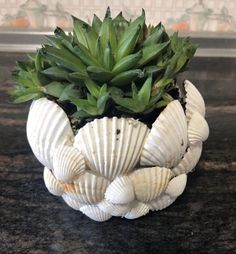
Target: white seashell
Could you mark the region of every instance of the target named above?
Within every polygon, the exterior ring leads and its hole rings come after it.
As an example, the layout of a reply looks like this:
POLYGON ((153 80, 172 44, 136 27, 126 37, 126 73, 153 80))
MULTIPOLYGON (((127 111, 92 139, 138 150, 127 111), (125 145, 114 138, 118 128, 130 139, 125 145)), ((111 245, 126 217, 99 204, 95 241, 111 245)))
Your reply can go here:
POLYGON ((186 93, 186 116, 188 121, 190 120, 194 112, 199 112, 204 118, 205 114, 205 104, 202 96, 198 90, 190 81, 186 80, 184 81, 184 85, 186 93))
POLYGON ((158 166, 170 168, 177 165, 184 154, 187 146, 187 124, 185 115, 182 107, 179 101, 175 100, 170 102, 167 106, 162 112, 153 124, 151 131, 147 138, 145 142, 143 151, 142 151, 140 163, 144 166, 158 166))
POLYGON ((53 159, 53 170, 54 174, 58 180, 65 182, 69 182, 73 181, 74 178, 77 177, 83 173, 85 169, 85 161, 83 156, 81 152, 72 146, 66 146, 62 145, 57 148, 54 154, 53 159))
POLYGON ((91 219, 95 221, 101 222, 109 220, 112 216, 109 214, 104 212, 96 206, 92 205, 85 205, 80 208, 80 211, 83 213, 91 219))
MULTIPOLYGON (((94 204, 100 202, 104 197, 104 192, 105 194, 106 189, 110 182, 106 179, 100 176, 98 176, 86 172, 86 173, 82 175, 75 181, 74 182, 74 198, 81 203, 86 204, 94 204)), ((73 197, 73 193, 72 195, 68 194, 72 197, 73 197)))
POLYGON ((154 211, 162 210, 169 206, 170 205, 176 200, 176 197, 172 197, 168 195, 164 194, 162 195, 156 199, 151 201, 148 203, 147 203, 151 210, 154 211))
POLYGON ((80 210, 81 207, 85 205, 83 204, 82 204, 77 201, 73 199, 68 195, 67 194, 63 194, 62 196, 63 200, 67 203, 66 204, 75 210, 80 210))
POLYGON ((112 215, 113 216, 124 216, 127 212, 131 210, 131 205, 129 204, 123 205, 113 204, 110 202, 106 200, 104 200, 99 203, 98 202, 98 207, 103 211, 107 213, 112 215))
POLYGON ((154 199, 162 193, 166 188, 172 176, 172 173, 170 169, 157 167, 153 167, 151 168, 144 168, 134 171, 130 176, 131 181, 132 181, 136 198, 140 201, 147 202, 153 199, 154 199))
POLYGON ((207 123, 205 119, 200 113, 196 112, 194 112, 191 119, 190 120, 188 126, 188 137, 190 144, 194 144, 194 143, 199 141, 203 142, 204 141, 208 138, 209 134, 209 128, 207 123))
POLYGON ((177 176, 172 179, 171 180, 168 185, 166 189, 165 194, 167 194, 174 198, 180 196, 183 192, 186 186, 187 180, 187 176, 186 174, 182 174, 178 176, 177 176))
POLYGON ((62 195, 64 191, 63 190, 63 186, 61 184, 55 177, 50 170, 46 167, 45 166, 43 176, 45 184, 47 188, 50 193, 57 196, 61 196, 62 195))
POLYGON ((183 158, 177 166, 172 169, 172 171, 175 175, 186 174, 193 170, 194 168, 197 164, 200 158, 202 150, 202 142, 198 142, 188 148, 183 158))
POLYGON ((97 172, 107 178, 111 180, 120 175, 125 174, 134 168, 139 159, 145 138, 149 130, 146 125, 136 120, 129 118, 122 118, 118 119, 117 117, 110 118, 104 117, 105 118, 95 120, 87 124, 79 130, 75 138, 74 146, 83 152, 84 157, 85 155, 86 162, 90 169, 97 172))
POLYGON ((149 208, 150 209, 148 205, 141 202, 134 202, 132 209, 127 213, 126 213, 124 217, 127 219, 135 219, 145 215, 149 212, 149 208))
POLYGON ((74 135, 68 118, 64 111, 55 103, 45 98, 42 98, 32 102, 30 109, 27 122, 27 136, 28 140, 33 152, 36 157, 42 164, 52 170, 52 161, 54 152, 58 145, 62 145, 69 144, 72 142, 74 135))
POLYGON ((132 183, 132 182, 128 176, 125 176, 121 177, 117 177, 108 187, 105 193, 105 199, 110 202, 114 204, 126 204, 134 200, 135 197, 134 190, 132 183))

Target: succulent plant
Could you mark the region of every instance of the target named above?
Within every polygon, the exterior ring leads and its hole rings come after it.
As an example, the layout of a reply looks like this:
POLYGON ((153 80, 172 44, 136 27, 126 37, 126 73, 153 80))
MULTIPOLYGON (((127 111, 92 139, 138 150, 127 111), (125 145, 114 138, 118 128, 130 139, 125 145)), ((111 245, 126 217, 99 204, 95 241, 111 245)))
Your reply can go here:
POLYGON ((173 92, 176 88, 176 82, 177 75, 185 70, 188 63, 196 51, 196 46, 192 44, 188 38, 180 38, 177 32, 170 36, 166 32, 164 26, 160 23, 156 26, 146 25, 144 9, 141 15, 132 21, 126 20, 121 13, 112 20, 109 7, 102 22, 95 14, 91 25, 73 16, 73 32, 67 33, 57 26, 53 36, 47 36, 48 41, 34 54, 29 55, 29 60, 18 62, 13 74, 18 84, 12 93, 17 103, 44 97, 55 101, 65 110, 69 117, 79 119, 84 123, 94 118, 106 116, 127 116, 137 118, 141 118, 154 113, 156 109, 166 106, 173 98, 173 92))

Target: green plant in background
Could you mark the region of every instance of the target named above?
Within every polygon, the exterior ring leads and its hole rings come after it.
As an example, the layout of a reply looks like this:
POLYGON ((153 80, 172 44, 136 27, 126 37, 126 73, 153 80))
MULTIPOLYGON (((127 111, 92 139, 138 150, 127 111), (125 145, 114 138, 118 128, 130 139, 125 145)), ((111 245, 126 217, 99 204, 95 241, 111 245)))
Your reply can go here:
POLYGON ((145 25, 145 11, 133 21, 126 20, 121 13, 112 20, 109 7, 102 22, 95 14, 91 25, 73 16, 73 33, 66 33, 60 28, 56 28, 53 36, 47 36, 48 42, 35 54, 31 54, 28 61, 18 62, 13 74, 17 83, 16 87, 12 93, 15 98, 15 102, 19 103, 43 97, 53 100, 63 107, 70 117, 77 118, 86 122, 96 117, 117 115, 118 116, 127 116, 136 118, 153 113, 158 108, 166 106, 173 98, 170 93, 176 88, 176 78, 179 73, 184 71, 188 62, 193 56, 196 50, 196 46, 190 43, 189 38, 178 38, 178 32, 169 37, 161 23, 154 27, 145 25))

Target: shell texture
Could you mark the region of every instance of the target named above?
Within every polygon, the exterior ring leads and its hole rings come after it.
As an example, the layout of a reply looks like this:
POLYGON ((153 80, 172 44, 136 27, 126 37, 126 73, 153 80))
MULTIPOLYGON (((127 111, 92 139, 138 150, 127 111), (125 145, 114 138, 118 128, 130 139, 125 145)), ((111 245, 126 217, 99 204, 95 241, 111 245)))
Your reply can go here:
POLYGON ((153 167, 151 168, 143 168, 135 171, 130 175, 130 179, 131 179, 133 184, 135 195, 138 201, 147 202, 152 200, 159 196, 166 188, 172 176, 172 173, 170 169, 157 167, 153 167))
POLYGON ((110 202, 114 204, 126 204, 133 201, 135 197, 134 190, 132 182, 128 176, 124 176, 122 177, 117 177, 108 187, 105 193, 105 199, 110 202))
POLYGON ((192 117, 189 122, 188 127, 188 139, 190 144, 193 144, 200 141, 203 142, 208 138, 209 134, 209 128, 207 123, 205 119, 201 114, 196 111, 196 112, 193 113, 192 117))
POLYGON ((81 152, 72 146, 66 146, 62 145, 57 148, 54 154, 53 159, 53 172, 57 179, 64 182, 70 182, 74 180, 77 177, 84 173, 85 169, 85 161, 83 156, 81 152))
POLYGON ((167 194, 173 198, 175 198, 181 195, 183 192, 186 186, 187 180, 187 176, 186 174, 182 174, 178 176, 177 176, 172 179, 171 180, 168 185, 165 192, 167 194))
POLYGON ((124 216, 127 212, 131 210, 131 204, 123 205, 114 204, 104 199, 104 200, 99 203, 98 202, 98 207, 103 211, 107 213, 112 215, 113 216, 124 216))
POLYGON ((95 221, 102 222, 109 220, 112 216, 109 214, 104 212, 96 206, 94 205, 85 205, 80 208, 80 211, 90 218, 91 219, 95 221))
POLYGON ((79 130, 75 138, 74 146, 82 151, 83 154, 90 169, 97 172, 108 179, 112 180, 116 177, 127 173, 134 168, 138 161, 142 150, 145 138, 149 130, 145 124, 131 118, 122 118, 118 119, 117 117, 109 118, 105 117, 101 119, 96 119, 92 122, 87 124, 79 130))
POLYGON ((104 197, 105 192, 107 187, 110 182, 106 179, 100 176, 98 176, 87 172, 81 176, 75 181, 74 180, 74 185, 76 196, 76 201, 77 199, 80 203, 89 204, 94 204, 100 202, 104 197))
POLYGON ((77 201, 73 199, 68 195, 67 194, 63 194, 62 197, 66 204, 72 208, 72 209, 76 210, 80 210, 81 207, 85 205, 83 204, 82 204, 77 201))
POLYGON ((186 174, 192 171, 197 164, 200 158, 202 150, 202 142, 199 142, 195 144, 190 146, 185 154, 183 158, 177 166, 172 169, 172 171, 175 175, 186 174))
POLYGON ((144 203, 140 202, 134 202, 133 205, 132 209, 127 213, 126 213, 124 217, 127 219, 136 219, 147 214, 148 213, 150 209, 148 205, 144 203))
POLYGON ((55 103, 45 98, 41 98, 32 102, 29 113, 27 123, 27 136, 28 140, 33 152, 36 157, 42 164, 50 169, 54 168, 53 167, 52 162, 54 153, 56 148, 60 145, 71 144, 74 137, 72 129, 68 118, 64 111, 55 103))
POLYGON ((166 194, 164 194, 162 195, 156 199, 153 200, 148 203, 149 206, 152 211, 156 211, 165 209, 167 207, 173 203, 176 199, 176 197, 172 197, 166 194))
POLYGON ((187 145, 187 124, 185 115, 182 107, 179 101, 175 100, 170 102, 167 106, 162 112, 157 119, 153 124, 151 131, 146 140, 144 146, 141 156, 140 164, 144 166, 157 166, 170 168, 177 165, 185 152, 187 145))
POLYGON ((61 196, 63 193, 64 192, 63 187, 61 184, 55 177, 52 173, 51 170, 46 167, 45 166, 43 175, 44 179, 45 185, 50 193, 57 196, 61 196))
POLYGON ((199 112, 204 118, 205 114, 205 104, 203 99, 202 96, 198 90, 190 81, 186 80, 185 79, 184 85, 186 93, 186 112, 187 120, 189 121, 191 118, 194 112, 199 112))

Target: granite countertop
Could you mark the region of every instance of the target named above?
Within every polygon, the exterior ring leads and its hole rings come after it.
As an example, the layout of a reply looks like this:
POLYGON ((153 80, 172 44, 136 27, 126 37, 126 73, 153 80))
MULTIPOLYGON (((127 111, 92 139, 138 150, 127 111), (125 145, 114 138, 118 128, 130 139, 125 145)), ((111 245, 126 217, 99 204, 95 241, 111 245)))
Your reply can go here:
MULTIPOLYGON (((27 113, 30 104, 13 105, 10 101, 7 92, 13 83, 10 76, 10 71, 16 58, 23 58, 20 54, 1 54, 0 59, 0 253, 30 253, 105 253, 198 253, 236 253, 236 111, 235 75, 232 68, 231 72, 226 68, 218 72, 219 60, 203 59, 197 59, 192 65, 197 70, 195 74, 190 72, 186 74, 194 81, 200 84, 199 88, 203 94, 207 103, 207 118, 210 128, 210 137, 204 145, 203 153, 195 171, 189 175, 186 190, 169 208, 159 212, 151 212, 146 216, 136 220, 130 220, 115 218, 103 223, 94 222, 78 211, 73 210, 64 203, 62 199, 49 194, 43 182, 43 168, 34 157, 27 142, 25 128, 27 113), (208 91, 215 91, 214 95, 208 91)), ((235 65, 236 60, 230 60, 220 59, 221 64, 228 61, 228 66, 235 65)))

